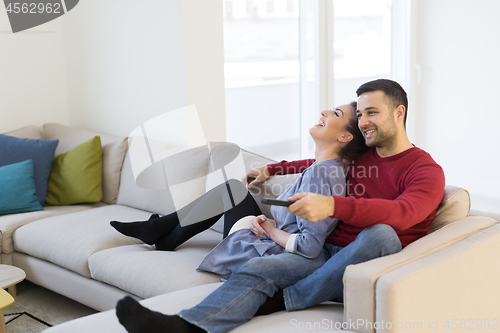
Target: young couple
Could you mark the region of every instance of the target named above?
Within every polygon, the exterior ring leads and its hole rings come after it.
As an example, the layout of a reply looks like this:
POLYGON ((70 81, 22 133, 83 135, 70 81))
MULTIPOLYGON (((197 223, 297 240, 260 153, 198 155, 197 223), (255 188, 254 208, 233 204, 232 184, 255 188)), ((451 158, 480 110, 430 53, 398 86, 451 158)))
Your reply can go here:
MULTIPOLYGON (((178 315, 170 316, 148 310, 128 296, 117 304, 117 315, 121 324, 130 332, 226 332, 248 321, 255 315, 270 313, 281 310, 299 310, 330 300, 343 301, 343 274, 346 267, 400 251, 406 245, 425 235, 431 224, 444 193, 444 175, 442 170, 427 153, 411 144, 407 136, 405 127, 408 105, 405 91, 395 81, 380 79, 363 84, 357 89, 358 104, 345 105, 329 111, 323 111, 319 123, 309 131, 316 144, 315 159, 278 163, 251 170, 248 175, 256 177, 249 188, 273 175, 291 173, 304 170, 296 183, 279 198, 295 201, 288 209, 273 206, 272 211, 276 224, 263 217, 249 194, 235 207, 226 211, 224 239, 204 261, 199 268, 221 274, 227 281, 195 307, 181 311, 178 315), (251 222, 250 229, 242 229, 229 233, 230 226, 246 215, 257 215, 251 222), (347 184, 353 191, 348 189, 349 197, 344 194, 346 183, 336 168, 342 168, 342 158, 350 157, 351 167, 347 168, 347 184), (377 171, 372 173, 356 172, 362 169, 377 171), (357 140, 364 141, 369 150, 357 140), (340 184, 343 193, 336 191, 340 184), (236 246, 240 251, 233 255, 236 246)), ((157 249, 171 250, 194 234, 211 226, 219 216, 182 228, 175 213, 159 218, 155 215, 148 221, 132 223, 111 222, 118 231, 156 245, 157 249)), ((222 202, 228 202, 226 192, 214 190, 222 202)), ((242 187, 233 183, 230 189, 242 187)))

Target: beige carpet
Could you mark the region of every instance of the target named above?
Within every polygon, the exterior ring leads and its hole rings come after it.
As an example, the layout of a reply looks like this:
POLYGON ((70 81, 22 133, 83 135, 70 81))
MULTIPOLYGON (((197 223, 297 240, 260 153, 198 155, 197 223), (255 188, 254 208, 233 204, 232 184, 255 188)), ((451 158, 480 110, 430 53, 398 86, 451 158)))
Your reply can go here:
POLYGON ((38 333, 53 325, 48 322, 49 318, 21 304, 15 302, 13 305, 4 310, 4 315, 6 324, 7 332, 10 333, 38 333))
POLYGON ((14 304, 3 310, 5 318, 8 333, 22 333, 41 332, 48 327, 48 326, 33 318, 36 318, 46 323, 54 326, 68 321, 96 313, 97 311, 56 293, 27 281, 24 281, 17 285, 17 294, 14 304), (9 314, 17 314, 19 315, 6 316, 9 314), (26 311, 29 314, 21 314, 26 311))

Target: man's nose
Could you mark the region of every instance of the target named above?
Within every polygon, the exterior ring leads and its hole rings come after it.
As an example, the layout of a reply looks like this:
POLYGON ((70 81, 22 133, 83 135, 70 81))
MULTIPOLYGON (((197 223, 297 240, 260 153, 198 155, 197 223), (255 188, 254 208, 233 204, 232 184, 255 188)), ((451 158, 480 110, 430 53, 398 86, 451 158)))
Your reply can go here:
POLYGON ((366 117, 361 114, 358 118, 358 126, 361 128, 366 127, 368 124, 369 123, 367 117, 366 117))

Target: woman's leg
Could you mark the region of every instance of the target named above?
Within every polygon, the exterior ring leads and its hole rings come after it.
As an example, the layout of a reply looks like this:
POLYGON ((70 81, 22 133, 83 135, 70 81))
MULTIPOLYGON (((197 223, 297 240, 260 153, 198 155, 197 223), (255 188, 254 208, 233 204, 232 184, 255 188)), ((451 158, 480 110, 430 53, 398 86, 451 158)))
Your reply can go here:
MULTIPOLYGON (((213 197, 209 196, 199 202, 197 206, 186 216, 185 220, 191 221, 197 219, 195 217, 200 215, 202 210, 207 209, 213 210, 214 206, 223 204, 223 208, 219 207, 219 211, 224 210, 224 227, 223 238, 227 236, 232 226, 241 218, 250 215, 261 215, 260 209, 255 201, 242 182, 231 180, 227 182, 230 190, 221 196, 223 200, 216 201, 213 197), (232 195, 226 195, 229 191, 232 195)), ((223 214, 219 214, 211 218, 198 222, 183 226, 179 223, 172 231, 162 235, 155 244, 157 250, 172 251, 179 246, 197 234, 209 228, 218 221, 223 214)))
POLYGON ((229 210, 242 201, 248 192, 245 186, 240 182, 233 179, 225 183, 221 184, 187 205, 175 212, 161 217, 159 217, 154 213, 148 221, 126 222, 111 221, 110 224, 118 231, 124 235, 140 239, 145 243, 152 245, 158 242, 161 236, 169 233, 181 223, 184 226, 202 222, 199 228, 191 227, 187 229, 192 236, 208 228, 216 222, 225 211, 229 210))
POLYGON ((152 214, 148 221, 127 222, 110 221, 111 226, 121 233, 127 236, 137 238, 147 244, 152 245, 157 241, 160 236, 173 230, 179 223, 177 212, 160 217, 156 214, 152 214))
POLYGON ((262 213, 260 209, 252 195, 247 190, 247 194, 244 200, 234 208, 229 210, 224 213, 224 221, 223 238, 227 237, 232 227, 237 221, 246 216, 252 215, 255 216, 261 215, 262 213))

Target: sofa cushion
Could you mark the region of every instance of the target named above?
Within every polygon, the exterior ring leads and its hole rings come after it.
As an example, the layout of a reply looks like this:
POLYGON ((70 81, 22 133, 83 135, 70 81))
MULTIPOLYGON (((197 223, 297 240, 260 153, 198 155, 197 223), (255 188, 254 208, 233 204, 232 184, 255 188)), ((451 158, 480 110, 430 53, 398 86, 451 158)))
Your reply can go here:
POLYGON ((89 257, 89 265, 92 278, 115 286, 142 298, 146 298, 207 283, 220 282, 220 275, 204 272, 197 272, 196 268, 207 254, 222 240, 222 234, 209 230, 197 235, 173 251, 155 251, 154 246, 144 245, 135 245, 118 247, 100 251, 89 257))
POLYGON ((37 197, 34 179, 34 167, 32 159, 0 167, 0 179, 2 183, 0 187, 0 215, 19 213, 43 210, 37 197))
POLYGON ((434 219, 428 232, 428 234, 433 232, 445 226, 446 225, 464 218, 468 216, 471 205, 469 192, 463 188, 447 185, 445 188, 444 196, 439 206, 434 219))
POLYGON ((149 212, 142 211, 119 205, 109 205, 101 207, 61 216, 56 216, 33 222, 16 230, 13 237, 16 250, 53 263, 90 278, 90 271, 88 265, 88 258, 95 253, 109 248, 142 243, 140 240, 122 235, 109 225, 109 221, 114 220, 130 221, 139 220, 144 220, 151 216, 149 212))
POLYGON ((42 139, 59 139, 59 144, 55 153, 60 154, 65 153, 73 149, 80 144, 98 135, 100 136, 103 154, 103 202, 110 204, 116 203, 120 181, 120 173, 127 148, 127 143, 125 138, 121 138, 66 126, 58 124, 50 123, 43 126, 42 139))
MULTIPOLYGON (((302 332, 333 332, 354 333, 350 330, 340 330, 343 320, 343 305, 338 303, 325 303, 305 310, 289 312, 283 311, 275 313, 271 315, 255 317, 245 324, 234 329, 230 333, 247 333, 302 332)), ((190 288, 147 299, 140 303, 146 307, 159 312, 172 315, 177 313, 184 309, 192 307, 199 303, 212 292, 219 287, 220 283, 214 283, 190 288)), ((78 333, 94 332, 99 333, 122 333, 126 330, 120 325, 114 309, 109 311, 103 312, 75 320, 47 329, 43 333, 61 333, 65 332, 78 333)))
POLYGON ((65 153, 55 156, 49 178, 48 183, 46 205, 68 205, 82 203, 91 203, 101 201, 103 196, 102 189, 102 149, 99 135, 79 145, 75 148, 65 153))
POLYGON ((32 158, 34 165, 34 177, 37 196, 42 207, 45 201, 47 189, 47 183, 55 150, 58 144, 58 140, 23 139, 0 134, 0 166, 21 162, 32 158))
POLYGON ((14 246, 12 236, 15 230, 22 226, 38 220, 54 216, 72 213, 89 209, 103 206, 103 203, 97 203, 95 204, 64 206, 55 206, 45 207, 43 211, 38 211, 0 216, 1 250, 2 253, 12 253, 14 250, 14 246))
POLYGON ((40 139, 41 139, 41 133, 40 129, 36 126, 26 126, 26 127, 5 133, 4 134, 11 136, 13 136, 19 138, 40 139))
POLYGON ((175 208, 169 191, 168 189, 147 189, 139 187, 135 182, 131 165, 129 152, 127 152, 123 165, 117 202, 118 204, 153 212, 160 214, 168 214, 174 212, 175 208))

